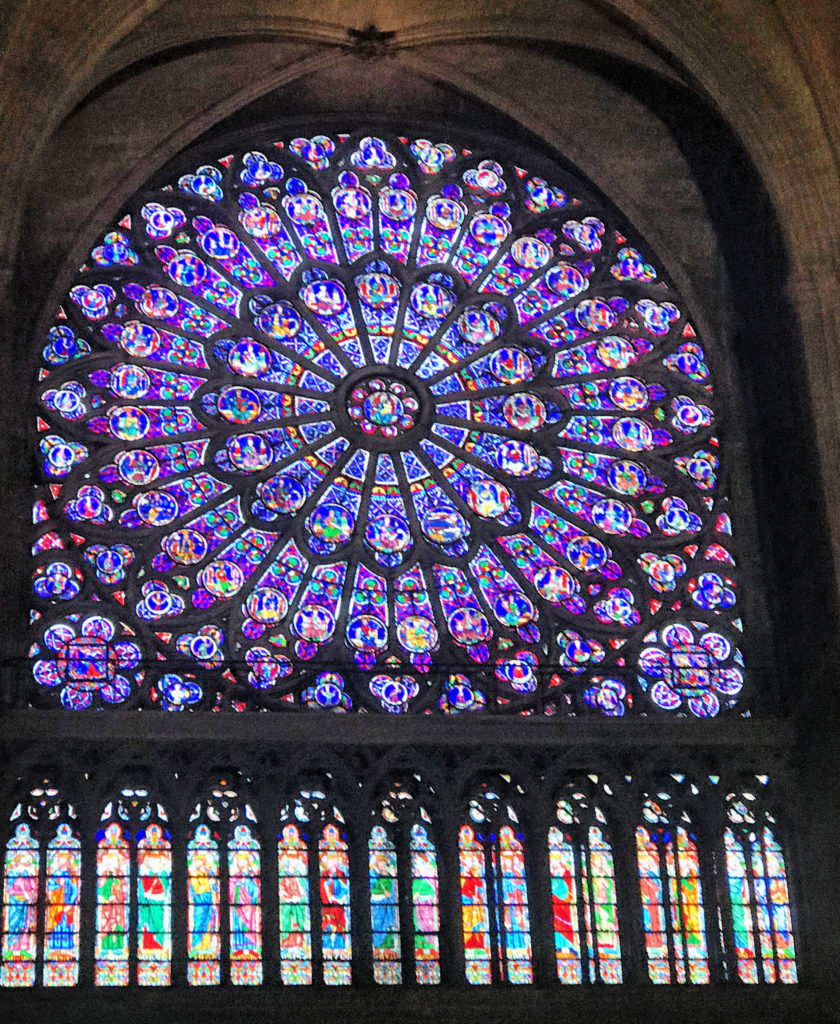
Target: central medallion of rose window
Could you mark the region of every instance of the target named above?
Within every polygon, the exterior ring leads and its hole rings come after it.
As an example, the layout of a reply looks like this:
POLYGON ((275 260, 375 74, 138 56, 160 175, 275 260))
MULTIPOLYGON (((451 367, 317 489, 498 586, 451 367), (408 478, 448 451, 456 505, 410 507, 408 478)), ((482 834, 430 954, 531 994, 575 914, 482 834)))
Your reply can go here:
POLYGON ((411 388, 403 382, 382 375, 361 383, 352 390, 347 401, 348 414, 364 433, 374 437, 395 438, 414 428, 419 407, 418 398, 411 388))

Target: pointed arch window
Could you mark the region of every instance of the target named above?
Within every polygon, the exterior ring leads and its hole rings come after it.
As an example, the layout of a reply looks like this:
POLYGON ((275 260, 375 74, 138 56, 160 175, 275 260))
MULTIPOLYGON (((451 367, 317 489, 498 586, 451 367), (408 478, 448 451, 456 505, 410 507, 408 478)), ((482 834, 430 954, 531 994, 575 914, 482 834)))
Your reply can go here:
POLYGON ((564 984, 579 984, 584 980, 612 984, 622 982, 621 952, 618 927, 617 900, 613 855, 605 814, 597 800, 599 794, 602 800, 608 787, 598 786, 597 777, 592 777, 584 783, 569 785, 555 805, 558 824, 549 826, 548 840, 555 952, 558 978, 564 984))
POLYGON ((242 793, 240 785, 223 778, 196 807, 190 818, 194 824, 187 843, 188 928, 187 943, 189 985, 220 985, 224 963, 227 976, 234 985, 259 985, 263 979, 261 869, 260 843, 256 833, 257 820, 251 804, 242 793))
POLYGON ((79 964, 79 907, 81 884, 81 845, 75 825, 75 809, 59 799, 58 790, 47 781, 32 789, 27 798, 17 804, 11 816, 13 830, 5 846, 3 879, 2 934, 0 941, 0 985, 7 987, 28 987, 35 984, 39 960, 42 968, 41 981, 47 987, 65 987, 77 984, 79 964))
POLYGON ((518 817, 512 805, 500 795, 510 786, 500 779, 498 784, 485 782, 469 804, 470 824, 461 825, 459 836, 459 855, 463 937, 466 977, 471 984, 490 984, 496 980, 525 985, 533 980, 530 926, 523 836, 518 830, 518 817))
POLYGON ((777 833, 778 829, 774 818, 753 790, 727 794, 727 814, 729 822, 724 832, 726 867, 738 977, 745 983, 795 983, 798 979, 785 857, 777 833))
POLYGON ((352 952, 349 862, 348 841, 341 812, 329 802, 324 788, 302 789, 292 802, 284 807, 281 816, 282 827, 278 840, 278 866, 281 981, 291 985, 307 985, 319 980, 330 986, 350 985, 352 977, 351 959, 352 952))
POLYGON ((705 917, 699 862, 698 841, 687 812, 674 810, 668 792, 659 792, 645 800, 643 808, 644 823, 636 829, 637 858, 649 977, 656 984, 708 983, 710 979, 705 917))
POLYGON ((172 864, 171 841, 166 812, 160 804, 152 801, 147 790, 126 788, 106 806, 102 816, 103 827, 97 833, 97 865, 95 983, 100 986, 123 986, 129 984, 132 963, 136 963, 136 980, 140 986, 160 986, 170 984, 172 949, 171 918, 171 884, 172 864))
POLYGON ((369 876, 374 980, 380 984, 400 984, 413 979, 419 984, 440 984, 439 895, 438 864, 430 816, 414 791, 415 787, 403 781, 396 781, 381 794, 376 806, 376 824, 372 827, 369 840, 369 876))
POLYGON ((14 835, 7 841, 4 869, 4 889, 2 957, 2 982, 8 986, 29 986, 35 984, 35 972, 37 941, 37 916, 40 863, 39 843, 33 836, 28 822, 16 825, 14 835))

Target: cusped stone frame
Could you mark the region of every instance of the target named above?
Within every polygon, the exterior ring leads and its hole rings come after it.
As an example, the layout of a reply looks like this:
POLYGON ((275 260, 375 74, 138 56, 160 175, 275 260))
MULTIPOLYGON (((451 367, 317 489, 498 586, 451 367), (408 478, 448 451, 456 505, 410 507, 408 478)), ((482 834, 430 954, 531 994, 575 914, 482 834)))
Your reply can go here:
POLYGON ((44 481, 36 506, 32 703, 80 709, 117 705, 181 710, 199 708, 621 716, 664 712, 705 717, 740 706, 744 679, 723 452, 719 448, 709 349, 656 260, 592 188, 559 167, 551 182, 505 160, 502 152, 361 134, 260 140, 135 197, 82 266, 42 343, 38 431, 44 481))

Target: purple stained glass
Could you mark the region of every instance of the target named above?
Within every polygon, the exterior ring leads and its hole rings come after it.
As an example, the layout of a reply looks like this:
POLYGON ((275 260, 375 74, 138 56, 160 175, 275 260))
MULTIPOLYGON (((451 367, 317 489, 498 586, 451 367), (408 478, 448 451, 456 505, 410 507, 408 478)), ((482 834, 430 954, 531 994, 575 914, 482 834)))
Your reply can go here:
POLYGON ((259 708, 340 712, 625 715, 655 711, 706 718, 745 703, 739 591, 727 501, 727 458, 719 443, 712 354, 651 251, 616 228, 618 216, 583 183, 559 168, 552 180, 446 143, 358 135, 289 139, 208 162, 131 201, 94 247, 44 335, 37 431, 42 465, 33 564, 32 703, 81 710, 114 704, 180 710, 259 708))

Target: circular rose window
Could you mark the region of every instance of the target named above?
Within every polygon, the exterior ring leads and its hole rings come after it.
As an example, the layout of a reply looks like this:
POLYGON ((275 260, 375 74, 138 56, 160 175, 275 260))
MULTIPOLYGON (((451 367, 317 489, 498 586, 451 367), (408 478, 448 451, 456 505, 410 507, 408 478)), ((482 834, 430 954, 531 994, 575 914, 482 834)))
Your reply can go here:
POLYGON ((93 249, 43 341, 38 430, 45 482, 35 508, 33 702, 77 709, 122 704, 177 710, 205 708, 411 712, 617 715, 662 712, 708 716, 735 705, 743 685, 734 566, 708 356, 681 301, 643 246, 566 171, 538 176, 495 156, 420 139, 338 136, 261 141, 139 195, 93 249))

